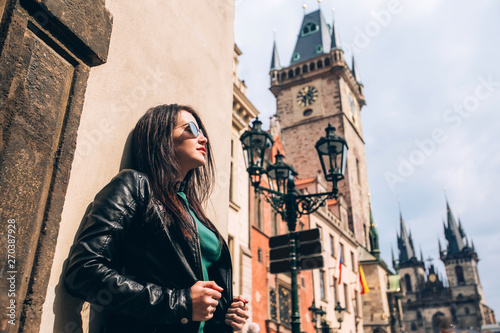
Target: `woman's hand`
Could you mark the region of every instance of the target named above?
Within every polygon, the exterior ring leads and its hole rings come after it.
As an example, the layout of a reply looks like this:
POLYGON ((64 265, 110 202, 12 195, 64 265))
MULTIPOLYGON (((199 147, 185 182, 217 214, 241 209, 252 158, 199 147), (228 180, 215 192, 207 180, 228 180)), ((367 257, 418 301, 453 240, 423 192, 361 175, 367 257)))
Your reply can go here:
POLYGON ((229 325, 236 331, 241 330, 244 325, 249 317, 248 312, 247 314, 248 309, 247 300, 241 296, 237 296, 233 298, 233 302, 227 312, 226 315, 225 323, 229 325))
POLYGON ((224 289, 220 287, 213 281, 198 281, 190 288, 192 301, 192 321, 206 321, 212 318, 216 308, 218 304, 218 300, 222 297, 220 292, 224 289))

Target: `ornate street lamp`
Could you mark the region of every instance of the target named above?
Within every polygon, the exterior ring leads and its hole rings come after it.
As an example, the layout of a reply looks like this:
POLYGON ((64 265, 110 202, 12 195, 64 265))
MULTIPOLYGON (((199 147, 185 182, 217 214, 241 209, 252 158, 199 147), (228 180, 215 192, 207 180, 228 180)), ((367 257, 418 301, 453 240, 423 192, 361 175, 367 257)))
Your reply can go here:
POLYGON ((271 135, 261 129, 262 123, 258 118, 253 121, 251 130, 244 132, 240 139, 242 143, 244 152, 246 150, 245 163, 247 167, 247 170, 252 179, 252 184, 257 187, 260 183, 261 177, 266 171, 267 164, 270 159, 271 149, 273 144, 273 140, 271 135))
POLYGON ((311 311, 314 317, 314 327, 316 331, 317 332, 319 333, 320 332, 320 328, 321 327, 317 326, 317 317, 321 317, 325 315, 326 314, 321 305, 319 308, 315 307, 315 301, 313 300, 312 306, 307 309, 310 311, 311 311))
POLYGON ((271 188, 281 193, 285 193, 287 188, 288 181, 298 174, 294 171, 293 167, 283 162, 284 157, 279 150, 275 156, 276 163, 270 164, 267 168, 267 175, 271 180, 270 184, 271 188))
POLYGON ((337 320, 339 323, 339 329, 341 328, 344 316, 344 313, 346 309, 341 306, 339 301, 337 303, 334 309, 336 314, 337 320))
POLYGON ((294 176, 298 175, 291 166, 286 164, 283 160, 284 156, 279 152, 275 155, 275 164, 269 163, 273 143, 272 136, 261 128, 262 122, 257 119, 253 121, 251 130, 243 133, 240 139, 246 154, 245 159, 246 167, 256 192, 264 194, 266 199, 287 223, 289 231, 290 260, 292 316, 291 317, 292 333, 300 333, 300 316, 298 306, 297 275, 296 228, 297 218, 303 215, 308 215, 314 212, 325 203, 327 199, 337 198, 338 191, 337 182, 345 178, 343 174, 347 147, 345 140, 334 134, 335 129, 330 125, 326 128, 326 137, 322 137, 316 144, 316 149, 318 153, 326 180, 333 183, 332 192, 300 195, 295 187, 294 176), (261 178, 265 174, 269 177, 270 188, 260 186, 261 178))
POLYGON ((325 130, 326 132, 326 136, 319 139, 315 146, 320 160, 325 179, 333 183, 333 191, 338 193, 337 182, 343 179, 345 167, 347 151, 347 145, 345 140, 335 134, 335 128, 328 124, 328 126, 325 130))

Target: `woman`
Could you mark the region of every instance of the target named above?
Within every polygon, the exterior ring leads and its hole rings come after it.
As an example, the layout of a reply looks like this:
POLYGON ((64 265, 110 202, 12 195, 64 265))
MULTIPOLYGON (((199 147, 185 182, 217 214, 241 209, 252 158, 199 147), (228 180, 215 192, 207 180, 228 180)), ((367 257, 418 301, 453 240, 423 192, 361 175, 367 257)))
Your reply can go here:
POLYGON ((64 275, 66 287, 73 295, 102 306, 109 312, 105 332, 132 332, 136 333, 159 332, 230 332, 241 329, 248 318, 246 300, 240 296, 233 299, 231 260, 226 242, 204 213, 202 204, 208 197, 214 181, 214 168, 208 136, 199 116, 191 107, 175 105, 159 105, 149 110, 138 122, 133 132, 132 144, 137 170, 123 170, 97 194, 72 249, 64 275))

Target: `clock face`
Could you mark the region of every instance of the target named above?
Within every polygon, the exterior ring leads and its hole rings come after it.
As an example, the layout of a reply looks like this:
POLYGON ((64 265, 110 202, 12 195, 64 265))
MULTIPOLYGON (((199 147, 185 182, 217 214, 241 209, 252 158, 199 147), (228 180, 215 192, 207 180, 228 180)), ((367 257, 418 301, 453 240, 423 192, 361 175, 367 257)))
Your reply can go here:
POLYGON ((318 89, 313 86, 306 86, 299 90, 299 91, 296 98, 297 98, 297 103, 301 106, 303 107, 312 105, 317 99, 319 94, 318 89))
POLYGON ((434 274, 430 274, 428 279, 429 279, 430 282, 435 282, 436 280, 436 275, 434 274))

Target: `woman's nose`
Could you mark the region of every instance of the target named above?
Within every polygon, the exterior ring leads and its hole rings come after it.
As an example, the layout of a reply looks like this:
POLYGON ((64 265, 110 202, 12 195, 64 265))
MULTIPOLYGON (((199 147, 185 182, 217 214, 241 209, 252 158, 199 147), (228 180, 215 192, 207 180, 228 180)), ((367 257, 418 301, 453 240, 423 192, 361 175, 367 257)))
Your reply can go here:
POLYGON ((198 138, 199 143, 202 144, 206 144, 206 143, 208 140, 203 134, 199 133, 198 138))

